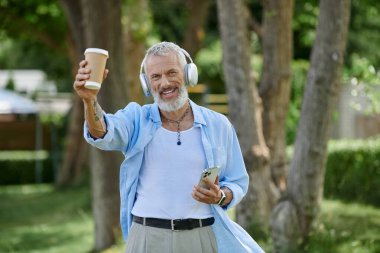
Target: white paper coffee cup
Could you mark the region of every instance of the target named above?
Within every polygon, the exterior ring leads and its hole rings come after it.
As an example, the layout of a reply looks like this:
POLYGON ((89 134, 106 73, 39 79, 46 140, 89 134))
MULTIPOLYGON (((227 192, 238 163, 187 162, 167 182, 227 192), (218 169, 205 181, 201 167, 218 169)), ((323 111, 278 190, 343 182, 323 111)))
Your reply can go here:
POLYGON ((109 56, 108 55, 108 51, 104 50, 105 49, 93 48, 87 48, 84 53, 85 57, 85 59, 88 63, 86 67, 91 69, 90 78, 86 82, 84 86, 89 89, 100 89, 103 79, 104 72, 107 60, 109 56))

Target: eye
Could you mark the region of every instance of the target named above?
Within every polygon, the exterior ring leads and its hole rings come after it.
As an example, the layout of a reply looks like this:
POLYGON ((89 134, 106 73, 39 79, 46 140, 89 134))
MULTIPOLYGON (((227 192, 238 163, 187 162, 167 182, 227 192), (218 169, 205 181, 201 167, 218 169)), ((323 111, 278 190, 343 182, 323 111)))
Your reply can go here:
POLYGON ((158 75, 153 75, 152 74, 151 79, 156 81, 157 80, 161 77, 158 75))
POLYGON ((173 76, 177 74, 177 71, 173 70, 168 73, 170 74, 168 75, 173 76))

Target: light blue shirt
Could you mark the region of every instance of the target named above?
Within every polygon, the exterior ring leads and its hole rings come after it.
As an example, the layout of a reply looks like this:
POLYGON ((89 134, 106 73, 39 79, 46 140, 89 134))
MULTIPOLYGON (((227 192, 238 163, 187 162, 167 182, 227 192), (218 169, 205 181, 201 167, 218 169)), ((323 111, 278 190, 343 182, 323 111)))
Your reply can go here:
MULTIPOLYGON (((255 253, 264 252, 246 231, 228 217, 226 210, 239 203, 247 191, 249 181, 237 137, 232 125, 225 116, 195 104, 191 100, 191 105, 194 116, 194 126, 201 129, 202 142, 206 157, 208 167, 220 166, 220 187, 226 186, 233 191, 233 199, 225 209, 217 205, 212 205, 215 221, 212 226, 217 241, 219 253, 255 253)), ((104 118, 107 125, 107 133, 103 138, 93 139, 89 133, 85 121, 84 130, 84 136, 87 142, 96 147, 103 150, 120 150, 125 157, 120 169, 120 221, 125 241, 132 223, 131 211, 134 204, 139 175, 143 160, 144 149, 151 140, 156 131, 162 124, 157 104, 152 104, 141 106, 136 103, 130 103, 123 109, 118 111, 114 114, 105 114, 104 118)))

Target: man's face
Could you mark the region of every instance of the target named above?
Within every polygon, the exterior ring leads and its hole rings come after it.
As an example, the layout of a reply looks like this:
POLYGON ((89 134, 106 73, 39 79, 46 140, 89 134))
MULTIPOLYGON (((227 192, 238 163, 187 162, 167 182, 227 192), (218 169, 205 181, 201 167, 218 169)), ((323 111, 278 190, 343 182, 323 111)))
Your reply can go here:
POLYGON ((182 68, 176 55, 174 52, 171 52, 166 55, 160 56, 151 55, 153 56, 148 57, 146 70, 150 85, 151 91, 155 101, 158 105, 161 110, 168 111, 175 111, 179 109, 184 105, 187 100, 188 96, 186 88, 184 84, 184 74, 182 68))

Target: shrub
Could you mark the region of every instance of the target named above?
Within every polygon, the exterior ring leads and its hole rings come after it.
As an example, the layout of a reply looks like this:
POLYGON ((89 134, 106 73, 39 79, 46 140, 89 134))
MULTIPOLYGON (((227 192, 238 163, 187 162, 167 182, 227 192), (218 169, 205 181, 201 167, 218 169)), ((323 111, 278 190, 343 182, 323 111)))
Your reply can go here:
POLYGON ((42 162, 43 168, 41 175, 42 179, 42 183, 48 183, 53 182, 54 178, 54 173, 52 163, 52 161, 49 156, 45 153, 30 151, 4 151, 0 153, 0 171, 1 175, 0 180, 0 185, 21 184, 28 184, 36 182, 36 160, 42 162))
POLYGON ((379 189, 380 183, 380 137, 368 140, 356 140, 332 141, 329 145, 329 153, 326 168, 326 172, 324 186, 324 193, 326 198, 336 198, 344 200, 355 200, 360 202, 367 203, 377 206, 380 206, 380 193, 379 189))

